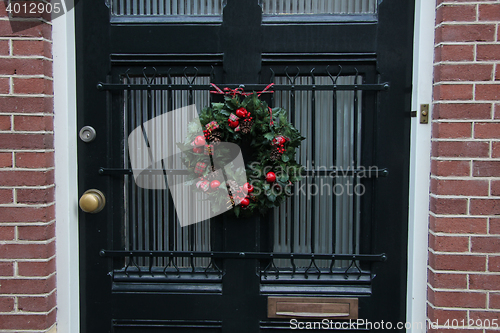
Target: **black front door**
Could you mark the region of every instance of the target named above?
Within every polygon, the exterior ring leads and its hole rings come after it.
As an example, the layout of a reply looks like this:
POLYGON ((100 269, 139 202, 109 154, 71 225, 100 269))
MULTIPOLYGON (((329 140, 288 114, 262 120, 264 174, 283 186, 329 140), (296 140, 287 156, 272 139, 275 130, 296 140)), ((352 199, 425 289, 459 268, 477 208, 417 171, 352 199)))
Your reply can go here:
MULTIPOLYGON (((100 213, 80 213, 80 256, 81 332, 250 332, 285 331, 327 318, 330 328, 351 318, 366 320, 353 330, 370 330, 381 322, 404 322, 406 314, 406 264, 410 110, 413 1, 388 0, 380 1, 245 0, 209 1, 94 0, 80 1, 76 7, 78 127, 90 126, 97 132, 94 141, 79 141, 79 194, 93 188, 102 192, 107 202, 100 213), (263 216, 240 220, 223 215, 181 228, 169 190, 144 190, 133 181, 127 136, 146 121, 180 107, 194 104, 200 109, 214 100, 211 85, 259 91, 272 82, 274 93, 265 97, 270 105, 287 108, 291 120, 306 138, 298 153, 304 178, 288 201, 263 216), (332 306, 317 305, 334 300, 332 306)), ((164 164, 159 177, 173 177, 182 166, 164 164)), ((190 210, 189 202, 176 209, 190 210)))

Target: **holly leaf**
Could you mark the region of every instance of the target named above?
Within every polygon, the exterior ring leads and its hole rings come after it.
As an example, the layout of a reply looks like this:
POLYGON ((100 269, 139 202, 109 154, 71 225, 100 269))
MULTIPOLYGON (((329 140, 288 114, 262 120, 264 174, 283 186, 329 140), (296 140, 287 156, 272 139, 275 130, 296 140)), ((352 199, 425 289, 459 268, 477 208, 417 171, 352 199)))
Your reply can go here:
POLYGON ((274 138, 274 134, 270 132, 268 132, 263 135, 264 137, 265 138, 270 141, 272 141, 274 138))
POLYGON ((284 163, 285 161, 285 163, 289 161, 290 159, 288 155, 284 154, 283 154, 281 158, 284 163))
POLYGON ((216 102, 212 103, 212 107, 217 110, 219 110, 223 108, 224 107, 224 103, 214 103, 216 102))
POLYGON ((287 173, 283 172, 281 176, 280 174, 279 181, 282 183, 284 183, 288 181, 289 179, 289 177, 287 173))
POLYGON ((236 217, 239 217, 240 211, 240 206, 236 206, 232 209, 234 209, 234 214, 235 212, 236 217))
POLYGON ((268 198, 271 202, 275 202, 276 198, 276 195, 272 194, 270 194, 269 196, 268 194, 268 198))

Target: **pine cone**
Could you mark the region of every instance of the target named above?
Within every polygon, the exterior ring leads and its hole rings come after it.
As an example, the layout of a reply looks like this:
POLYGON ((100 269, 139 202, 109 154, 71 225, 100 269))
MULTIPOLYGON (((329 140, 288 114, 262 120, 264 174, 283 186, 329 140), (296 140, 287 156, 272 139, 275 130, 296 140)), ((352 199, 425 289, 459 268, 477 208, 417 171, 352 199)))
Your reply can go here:
POLYGON ((221 142, 222 135, 222 131, 218 129, 211 131, 207 136, 207 138, 208 142, 213 144, 221 142))
POLYGON ((248 134, 251 130, 252 127, 254 123, 254 121, 249 119, 246 119, 240 122, 240 128, 242 133, 244 134, 248 134))
POLYGON ((220 171, 218 170, 215 171, 213 167, 212 168, 212 172, 207 175, 207 180, 211 181, 217 179, 221 178, 219 177, 220 175, 220 171))
POLYGON ((280 159, 281 159, 282 153, 281 154, 278 150, 274 149, 271 151, 270 158, 272 161, 276 161, 280 159))

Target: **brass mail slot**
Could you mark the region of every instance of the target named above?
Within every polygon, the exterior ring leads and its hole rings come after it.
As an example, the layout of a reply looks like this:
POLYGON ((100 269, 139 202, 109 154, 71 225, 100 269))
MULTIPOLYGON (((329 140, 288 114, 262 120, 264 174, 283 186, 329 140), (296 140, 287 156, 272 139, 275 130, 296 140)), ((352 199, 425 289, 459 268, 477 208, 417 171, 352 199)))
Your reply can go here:
POLYGON ((343 320, 346 319, 358 319, 358 299, 356 298, 313 297, 268 297, 268 318, 326 318, 343 320))

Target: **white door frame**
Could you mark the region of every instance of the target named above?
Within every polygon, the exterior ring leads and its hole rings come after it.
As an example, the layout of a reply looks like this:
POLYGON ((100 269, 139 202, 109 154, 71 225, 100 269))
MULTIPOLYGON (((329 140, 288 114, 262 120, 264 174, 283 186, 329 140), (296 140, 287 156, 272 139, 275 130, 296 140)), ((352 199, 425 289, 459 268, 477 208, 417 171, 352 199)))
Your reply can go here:
POLYGON ((407 318, 408 327, 407 332, 426 332, 427 276, 428 240, 429 196, 431 148, 431 124, 419 124, 420 118, 419 112, 421 103, 432 105, 434 38, 436 0, 416 0, 414 35, 412 109, 417 111, 417 117, 411 119, 410 177, 409 227, 408 232, 408 253, 407 318))
MULTIPOLYGON (((60 332, 79 332, 79 276, 78 233, 77 152, 76 99, 75 28, 74 10, 69 12, 53 20, 52 25, 53 30, 54 106, 56 209, 57 310, 57 327, 60 332)), ((427 276, 427 247, 429 199, 430 149, 431 125, 418 124, 419 118, 412 118, 411 123, 409 227, 408 252, 407 322, 413 325, 407 332, 425 332, 427 276)), ((416 0, 414 43, 413 84, 412 110, 418 110, 420 104, 432 104, 432 84, 434 41, 435 0, 416 0)))
MULTIPOLYGON (((79 332, 79 261, 78 230, 77 155, 76 88, 75 37, 75 28, 74 9, 67 13, 52 20, 54 92, 54 128, 56 203, 56 263, 57 285, 57 329, 61 332, 79 332)), ((66 2, 66 6, 71 0, 66 2)))

